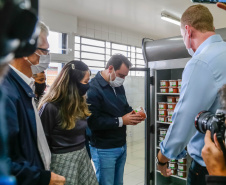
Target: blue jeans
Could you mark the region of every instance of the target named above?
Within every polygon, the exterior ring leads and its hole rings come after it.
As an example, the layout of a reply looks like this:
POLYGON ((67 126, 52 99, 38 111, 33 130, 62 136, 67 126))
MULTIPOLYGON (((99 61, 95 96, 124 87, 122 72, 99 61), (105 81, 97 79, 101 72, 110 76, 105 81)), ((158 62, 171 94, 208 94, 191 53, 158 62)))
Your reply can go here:
POLYGON ((96 169, 96 176, 98 181, 100 185, 123 185, 123 180, 124 168, 126 160, 127 150, 127 146, 126 144, 123 146, 118 148, 104 149, 100 149, 90 146, 91 155, 96 169))
POLYGON ((187 181, 187 185, 206 185, 206 183, 205 176, 208 175, 208 171, 207 171, 206 167, 204 167, 200 165, 195 161, 193 160, 190 167, 188 176, 187 181))

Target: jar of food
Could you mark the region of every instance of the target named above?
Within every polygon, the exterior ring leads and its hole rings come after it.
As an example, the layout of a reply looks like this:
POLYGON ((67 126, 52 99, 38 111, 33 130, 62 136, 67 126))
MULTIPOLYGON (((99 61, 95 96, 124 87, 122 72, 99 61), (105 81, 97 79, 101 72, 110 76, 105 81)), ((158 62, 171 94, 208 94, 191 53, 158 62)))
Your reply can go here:
POLYGON ((159 135, 159 142, 161 142, 165 139, 165 135, 159 135))
POLYGON ((174 110, 176 106, 176 103, 167 103, 168 110, 169 109, 174 110))
POLYGON ((177 175, 177 169, 171 169, 172 176, 173 175, 177 175))
POLYGON ((171 159, 170 162, 177 162, 177 160, 175 159, 171 159))
POLYGON ((179 177, 186 178, 187 176, 187 172, 185 171, 178 171, 177 174, 179 177))
POLYGON ((182 164, 178 163, 178 170, 182 171, 186 171, 187 169, 187 165, 186 164, 182 164))
POLYGON ((159 102, 158 105, 159 105, 159 109, 167 109, 167 102, 159 102))
POLYGON ((179 102, 179 97, 180 96, 176 97, 176 103, 179 102))
POLYGON ((182 80, 180 79, 178 79, 178 87, 181 87, 181 84, 182 80))
POLYGON ((169 123, 172 123, 172 116, 167 116, 167 119, 169 123))
POLYGON ((167 116, 159 116, 159 121, 162 122, 167 122, 167 116))
POLYGON ((170 86, 169 89, 169 93, 178 93, 178 87, 176 87, 170 86))
POLYGON ((167 87, 160 87, 160 92, 163 93, 169 93, 169 88, 167 87))
POLYGON ((178 80, 169 80, 169 86, 178 87, 178 80))
POLYGON ((176 97, 172 96, 167 96, 167 103, 175 103, 176 101, 176 97))
POLYGON ((167 108, 168 116, 171 116, 171 118, 174 112, 174 110, 168 109, 167 108))
POLYGON ((176 162, 169 162, 169 168, 172 169, 177 169, 177 165, 178 166, 176 162))
POLYGON ((187 163, 187 159, 185 158, 181 158, 183 159, 179 159, 178 162, 178 163, 182 164, 186 164, 187 163))
POLYGON ((167 110, 165 109, 159 109, 159 115, 162 116, 167 116, 167 110))
POLYGON ((169 80, 160 80, 160 86, 163 87, 168 87, 169 85, 169 80))
POLYGON ((178 93, 182 92, 181 91, 181 88, 179 86, 178 88, 178 93))
POLYGON ((159 128, 159 134, 162 135, 166 135, 168 129, 166 128, 159 128))

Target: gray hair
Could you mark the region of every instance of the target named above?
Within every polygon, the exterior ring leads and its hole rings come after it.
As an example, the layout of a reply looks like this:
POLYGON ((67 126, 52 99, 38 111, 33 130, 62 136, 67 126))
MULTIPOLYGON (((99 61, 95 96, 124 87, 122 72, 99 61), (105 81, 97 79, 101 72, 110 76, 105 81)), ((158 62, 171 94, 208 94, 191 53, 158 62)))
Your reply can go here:
POLYGON ((49 34, 49 29, 43 22, 39 21, 38 26, 39 24, 40 32, 40 33, 38 41, 38 45, 41 45, 42 43, 42 39, 40 37, 41 35, 45 35, 47 37, 49 34))

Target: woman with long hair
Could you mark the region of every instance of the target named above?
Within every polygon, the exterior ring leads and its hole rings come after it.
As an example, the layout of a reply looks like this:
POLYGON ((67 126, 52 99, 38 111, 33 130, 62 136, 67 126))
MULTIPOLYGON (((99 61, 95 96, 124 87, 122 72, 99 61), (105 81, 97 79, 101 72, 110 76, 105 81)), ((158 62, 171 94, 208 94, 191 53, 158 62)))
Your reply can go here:
POLYGON ((39 112, 47 140, 52 154, 50 167, 52 171, 65 177, 67 185, 97 185, 98 183, 90 160, 85 147, 85 130, 87 126, 86 118, 90 115, 86 101, 85 93, 89 88, 90 71, 87 65, 80 61, 71 61, 65 65, 56 79, 48 91, 42 99, 39 105, 39 112))

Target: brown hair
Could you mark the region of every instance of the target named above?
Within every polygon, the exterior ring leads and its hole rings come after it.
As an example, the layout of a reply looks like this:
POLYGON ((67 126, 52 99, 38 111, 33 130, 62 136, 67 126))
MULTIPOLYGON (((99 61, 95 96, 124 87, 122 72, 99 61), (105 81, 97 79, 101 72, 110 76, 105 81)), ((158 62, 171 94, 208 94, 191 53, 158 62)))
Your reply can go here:
POLYGON ((181 20, 181 28, 184 29, 185 25, 188 25, 193 27, 197 30, 201 31, 202 32, 210 31, 214 31, 213 21, 213 17, 211 13, 208 8, 202 5, 192 5, 194 6, 190 6, 183 14, 181 20))
POLYGON ((56 103, 60 106, 59 115, 61 119, 61 128, 69 130, 74 128, 78 119, 85 119, 89 116, 91 115, 88 109, 88 106, 86 102, 86 98, 84 96, 80 96, 79 93, 77 84, 83 79, 87 71, 89 72, 89 69, 87 65, 80 61, 71 61, 65 65, 51 86, 48 91, 43 97, 38 107, 39 110, 45 103, 49 102, 56 103))

